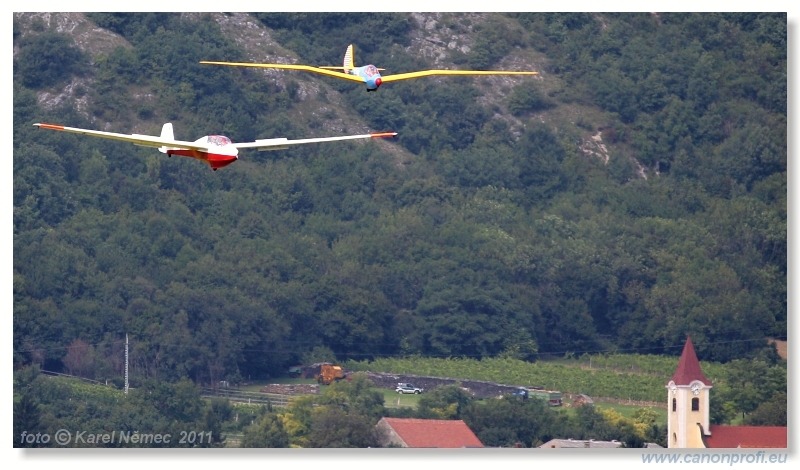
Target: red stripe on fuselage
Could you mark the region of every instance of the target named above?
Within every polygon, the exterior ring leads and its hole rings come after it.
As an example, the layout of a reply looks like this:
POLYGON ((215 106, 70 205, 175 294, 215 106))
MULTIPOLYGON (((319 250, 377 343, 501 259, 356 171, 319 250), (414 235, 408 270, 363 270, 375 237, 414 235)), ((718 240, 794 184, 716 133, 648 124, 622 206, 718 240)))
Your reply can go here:
POLYGON ((207 162, 214 170, 227 166, 237 160, 237 156, 215 154, 189 149, 178 149, 174 150, 168 150, 168 154, 188 157, 193 158, 207 162))

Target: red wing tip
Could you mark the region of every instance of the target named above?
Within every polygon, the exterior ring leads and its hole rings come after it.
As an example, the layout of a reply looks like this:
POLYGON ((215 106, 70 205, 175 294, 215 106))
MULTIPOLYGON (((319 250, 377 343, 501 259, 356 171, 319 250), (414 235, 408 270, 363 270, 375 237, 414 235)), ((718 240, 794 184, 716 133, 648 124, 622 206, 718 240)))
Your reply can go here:
POLYGON ((370 134, 371 137, 376 138, 384 138, 393 137, 397 135, 397 132, 383 132, 381 133, 374 133, 370 134))
POLYGON ((50 129, 55 130, 63 130, 64 126, 60 125, 43 123, 36 123, 32 125, 42 128, 50 129))

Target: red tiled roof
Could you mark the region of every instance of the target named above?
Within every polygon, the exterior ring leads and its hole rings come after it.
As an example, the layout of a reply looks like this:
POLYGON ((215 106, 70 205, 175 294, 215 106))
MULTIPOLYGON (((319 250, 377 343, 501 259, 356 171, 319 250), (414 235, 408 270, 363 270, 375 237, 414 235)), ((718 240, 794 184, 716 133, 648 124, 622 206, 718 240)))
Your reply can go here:
POLYGON ((484 447, 482 443, 468 426, 461 420, 412 419, 394 418, 382 418, 405 443, 408 448, 449 448, 484 447))
POLYGON ((689 385, 692 381, 697 380, 708 386, 712 385, 711 381, 704 375, 702 371, 692 343, 690 337, 687 336, 686 342, 676 370, 672 377, 672 381, 677 385, 689 385))
POLYGON ((710 425, 710 435, 704 438, 706 448, 787 448, 788 435, 787 434, 787 427, 781 426, 744 426, 710 425))

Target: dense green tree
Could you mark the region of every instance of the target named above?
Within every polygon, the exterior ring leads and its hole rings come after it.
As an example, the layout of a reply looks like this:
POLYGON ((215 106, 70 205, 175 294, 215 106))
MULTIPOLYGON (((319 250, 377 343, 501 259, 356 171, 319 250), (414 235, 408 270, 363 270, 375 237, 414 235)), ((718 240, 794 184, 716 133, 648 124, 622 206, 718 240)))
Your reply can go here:
POLYGON ((577 428, 578 434, 578 438, 583 439, 608 440, 619 440, 624 433, 619 429, 605 419, 602 413, 597 410, 592 406, 582 406, 577 409, 577 413, 573 419, 573 423, 577 428))
POLYGON ((467 55, 467 63, 471 68, 480 70, 491 69, 498 60, 510 52, 513 47, 524 44, 525 31, 512 23, 493 19, 482 24, 477 30, 475 34, 475 43, 467 55))
POLYGON ((374 388, 374 384, 365 376, 358 374, 353 374, 345 380, 334 383, 327 389, 319 401, 320 404, 333 405, 338 406, 352 413, 357 413, 376 421, 381 417, 384 410, 384 397, 382 393, 374 388))
POLYGON ((480 403, 475 403, 467 407, 464 413, 464 420, 476 434, 484 445, 494 447, 535 447, 556 437, 553 433, 553 425, 557 419, 555 414, 548 409, 544 401, 535 399, 522 400, 515 398, 504 398, 480 403))
POLYGON ((417 407, 417 416, 427 419, 462 419, 466 410, 472 399, 468 393, 460 387, 456 385, 449 385, 436 388, 425 393, 419 400, 417 407))
POLYGON ((27 87, 36 89, 62 85, 74 76, 83 74, 87 70, 88 58, 75 44, 73 38, 67 34, 51 32, 43 32, 43 33, 20 38, 21 50, 14 63, 14 74, 27 87))
POLYGON ((262 416, 256 423, 244 429, 244 436, 240 447, 249 448, 286 448, 290 446, 290 439, 279 416, 274 413, 269 413, 262 416))
POLYGON ((787 395, 783 392, 779 392, 774 394, 771 398, 760 403, 757 408, 746 417, 745 423, 755 426, 787 426, 788 422, 787 399, 787 395))
POLYGON ((27 438, 28 434, 36 435, 35 430, 39 429, 40 423, 40 416, 39 405, 29 390, 22 390, 19 398, 14 400, 13 407, 13 447, 25 447, 29 448, 42 446, 42 443, 34 439, 29 443, 27 438))
POLYGON ((80 339, 77 339, 68 346, 66 355, 64 359, 65 366, 70 374, 85 377, 93 377, 94 359, 95 352, 93 347, 80 339))
POLYGON ((522 116, 528 113, 540 112, 555 106, 555 102, 549 99, 535 84, 529 83, 524 83, 515 87, 509 97, 508 102, 509 109, 515 116, 522 116))
POLYGON ((519 183, 526 195, 528 205, 540 205, 542 200, 551 197, 562 189, 565 183, 565 177, 559 168, 566 155, 565 150, 554 133, 543 126, 537 125, 525 133, 515 147, 515 153, 519 162, 519 183))
POLYGON ((39 447, 39 443, 36 442, 28 443, 24 436, 30 433, 35 435, 40 428, 41 412, 41 406, 38 401, 32 388, 39 372, 35 367, 27 367, 14 374, 13 428, 13 447, 39 447))
MULTIPOLYGON (((763 403, 776 403, 772 398, 786 388, 786 380, 785 369, 778 367, 771 367, 762 360, 753 360, 737 359, 730 362, 728 372, 725 389, 718 399, 722 402, 730 402, 732 409, 739 413, 742 418, 746 418, 749 414, 753 412, 763 403)), ((780 401, 778 396, 775 400, 780 401)))
POLYGON ((317 448, 359 448, 378 447, 380 443, 378 433, 375 427, 375 421, 364 415, 333 406, 329 406, 313 410, 313 422, 308 437, 308 447, 317 448))
POLYGON ((225 439, 222 434, 224 424, 233 420, 235 413, 233 407, 229 400, 218 398, 211 398, 205 409, 203 415, 203 424, 202 431, 204 440, 209 441, 211 447, 223 447, 225 444, 225 439))

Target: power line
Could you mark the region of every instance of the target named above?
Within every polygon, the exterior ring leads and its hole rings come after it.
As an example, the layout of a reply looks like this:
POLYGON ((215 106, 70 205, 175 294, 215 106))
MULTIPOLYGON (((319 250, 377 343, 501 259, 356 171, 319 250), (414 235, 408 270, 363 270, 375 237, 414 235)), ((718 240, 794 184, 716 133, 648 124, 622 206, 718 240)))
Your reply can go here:
MULTIPOLYGON (((574 355, 629 354, 647 354, 651 351, 658 351, 674 349, 680 352, 684 346, 684 342, 678 344, 655 347, 593 349, 582 350, 566 348, 562 350, 556 350, 540 351, 540 353, 553 356, 570 354, 574 355)), ((340 353, 352 357, 405 357, 418 353, 394 353, 388 354, 383 351, 344 351, 340 353)), ((753 337, 755 338, 729 340, 693 342, 696 347, 705 347, 728 344, 755 342, 764 342, 768 339, 764 337, 753 337)), ((235 351, 241 353, 294 354, 301 352, 296 349, 276 348, 242 348, 235 351)), ((14 349, 14 353, 30 353, 40 351, 47 351, 70 350, 76 346, 56 346, 47 348, 14 349)), ((149 344, 161 347, 171 347, 178 348, 203 346, 196 343, 172 343, 153 341, 148 341, 149 344)), ((425 357, 485 357, 488 355, 482 353, 468 354, 435 354, 425 354, 425 357)), ((103 341, 92 343, 84 343, 93 347, 106 346, 122 343, 126 340, 120 340, 103 341)), ((304 345, 315 346, 319 343, 303 341, 281 341, 282 344, 300 346, 304 345)), ((395 344, 384 343, 375 343, 391 346, 395 344)), ((784 338, 776 338, 785 342, 784 338)), ((457 346, 459 343, 450 343, 457 346)))

